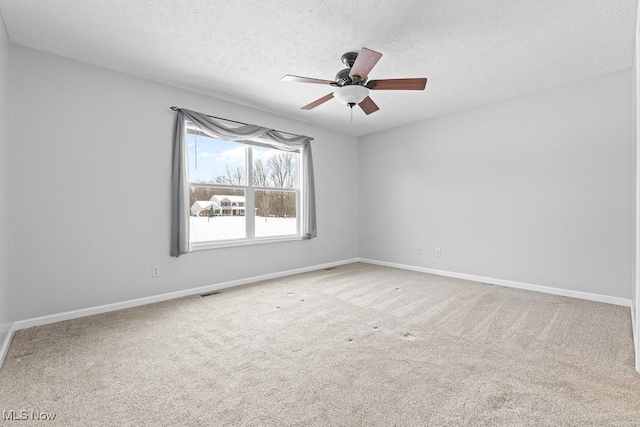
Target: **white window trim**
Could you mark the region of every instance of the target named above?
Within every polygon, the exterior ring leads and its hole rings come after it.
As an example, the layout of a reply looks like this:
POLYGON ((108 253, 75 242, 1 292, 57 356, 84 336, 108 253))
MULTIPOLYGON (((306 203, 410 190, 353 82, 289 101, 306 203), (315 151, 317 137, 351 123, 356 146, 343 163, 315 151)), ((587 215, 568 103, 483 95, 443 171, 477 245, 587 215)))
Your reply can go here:
POLYGON ((243 239, 219 241, 204 242, 192 243, 192 250, 195 251, 207 250, 254 245, 297 241, 305 240, 299 235, 285 235, 287 236, 275 237, 271 237, 248 239, 243 239))

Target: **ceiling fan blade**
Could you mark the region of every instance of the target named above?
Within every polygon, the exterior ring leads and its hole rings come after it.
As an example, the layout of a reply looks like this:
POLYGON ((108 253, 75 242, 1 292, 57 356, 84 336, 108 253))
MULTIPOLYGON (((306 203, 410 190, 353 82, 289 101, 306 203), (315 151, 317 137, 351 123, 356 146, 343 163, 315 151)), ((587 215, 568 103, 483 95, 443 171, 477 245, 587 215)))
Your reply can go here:
POLYGON ((367 88, 374 90, 424 90, 427 82, 427 78, 407 78, 405 79, 394 79, 372 80, 367 83, 367 88))
POLYGON ((330 84, 335 83, 334 81, 312 78, 298 76, 292 75, 286 75, 282 77, 283 82, 284 81, 295 82, 305 83, 326 84, 330 84))
POLYGON ((368 96, 363 100, 363 101, 358 104, 367 115, 379 110, 379 108, 372 99, 368 96))
POLYGON ((329 93, 329 94, 313 102, 302 107, 300 108, 303 110, 310 110, 328 101, 334 97, 333 93, 329 93))
POLYGON ((376 64, 382 56, 382 54, 378 52, 363 47, 357 57, 350 71, 349 76, 358 76, 362 79, 365 79, 376 64))

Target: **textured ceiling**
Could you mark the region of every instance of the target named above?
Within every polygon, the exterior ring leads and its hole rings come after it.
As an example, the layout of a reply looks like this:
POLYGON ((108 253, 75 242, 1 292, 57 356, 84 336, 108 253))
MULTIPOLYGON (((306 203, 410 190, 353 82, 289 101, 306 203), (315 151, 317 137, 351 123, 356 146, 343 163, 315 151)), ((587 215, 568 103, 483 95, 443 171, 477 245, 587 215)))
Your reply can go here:
POLYGON ((259 0, 245 1, 217 0, 0 0, 0 8, 12 42, 96 65, 222 98, 354 135, 362 135, 571 81, 628 68, 632 65, 636 0, 357 0, 259 0), (347 51, 358 50, 364 46, 384 54, 370 75, 371 79, 425 77, 429 79, 425 92, 375 91, 371 95, 381 110, 367 117, 358 108, 351 123, 348 108, 332 100, 311 111, 301 111, 300 107, 332 91, 328 86, 280 81, 282 75, 291 74, 332 80, 343 66, 339 58, 347 51))

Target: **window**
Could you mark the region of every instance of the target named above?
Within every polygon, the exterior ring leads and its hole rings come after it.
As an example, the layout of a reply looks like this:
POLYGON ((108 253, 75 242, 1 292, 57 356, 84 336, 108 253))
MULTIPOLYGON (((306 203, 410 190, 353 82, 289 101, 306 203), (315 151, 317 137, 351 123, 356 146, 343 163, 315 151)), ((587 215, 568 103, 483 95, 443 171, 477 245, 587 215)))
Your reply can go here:
POLYGON ((299 178, 300 162, 300 153, 213 138, 187 123, 187 151, 190 217, 190 241, 194 247, 215 244, 246 242, 256 242, 274 239, 301 237, 299 217, 300 213, 301 187, 299 178))
POLYGON ((311 137, 220 118, 174 106, 170 108, 177 112, 173 137, 171 179, 171 224, 170 255, 176 257, 210 245, 214 247, 289 239, 312 239, 317 237, 315 197, 311 137), (260 159, 267 168, 266 178, 260 175, 260 159), (231 206, 234 198, 237 206, 231 206))

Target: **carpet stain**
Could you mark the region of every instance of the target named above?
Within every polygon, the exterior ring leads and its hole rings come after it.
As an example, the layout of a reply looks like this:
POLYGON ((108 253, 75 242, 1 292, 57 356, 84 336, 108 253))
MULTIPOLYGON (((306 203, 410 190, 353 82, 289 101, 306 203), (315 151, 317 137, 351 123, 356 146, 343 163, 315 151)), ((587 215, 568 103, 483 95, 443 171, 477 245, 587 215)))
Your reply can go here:
POLYGON ((14 356, 14 360, 15 359, 25 358, 34 354, 33 352, 29 352, 29 353, 22 354, 14 356))

